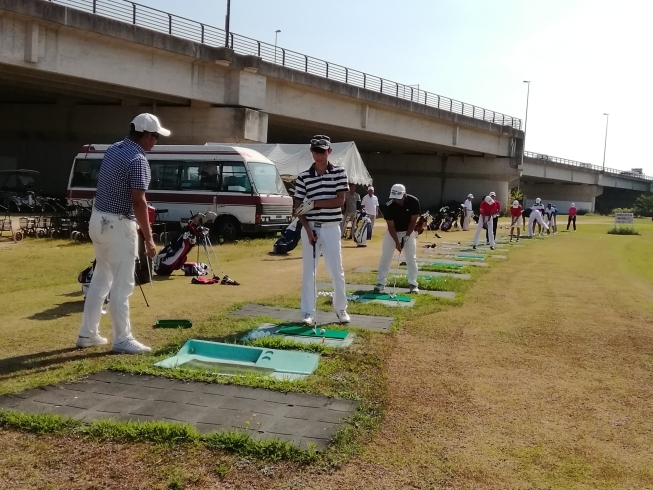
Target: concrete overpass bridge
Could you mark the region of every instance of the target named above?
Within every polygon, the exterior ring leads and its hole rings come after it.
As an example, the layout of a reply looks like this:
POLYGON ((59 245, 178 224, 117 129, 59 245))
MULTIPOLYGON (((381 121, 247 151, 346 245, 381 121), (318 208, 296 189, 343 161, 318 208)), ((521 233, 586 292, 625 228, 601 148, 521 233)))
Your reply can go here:
POLYGON ((652 192, 653 177, 638 172, 619 170, 547 155, 539 153, 525 152, 521 177, 510 184, 511 188, 519 186, 524 194, 526 204, 530 206, 537 196, 546 201, 555 202, 560 208, 566 209, 572 201, 580 208, 595 212, 596 204, 596 198, 602 195, 608 189, 612 195, 618 196, 635 195, 645 192, 652 192))
POLYGON ((518 178, 524 138, 519 119, 274 46, 232 33, 229 37, 220 29, 123 0, 0 0, 0 101, 3 116, 0 120, 0 168, 31 168, 41 171, 46 192, 63 192, 72 159, 82 144, 111 142, 123 138, 128 121, 140 111, 155 112, 174 133, 166 142, 177 144, 202 144, 208 141, 245 142, 307 142, 312 134, 327 133, 336 141, 355 140, 382 196, 395 181, 401 181, 428 206, 471 193, 483 195, 493 188, 505 203, 511 182, 518 178))

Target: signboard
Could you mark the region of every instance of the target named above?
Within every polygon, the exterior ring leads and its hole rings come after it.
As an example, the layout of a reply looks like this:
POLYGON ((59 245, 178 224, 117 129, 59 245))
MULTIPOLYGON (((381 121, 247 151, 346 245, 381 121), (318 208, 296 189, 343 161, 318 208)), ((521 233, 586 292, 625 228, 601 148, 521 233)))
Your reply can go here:
POLYGON ((615 213, 615 225, 633 225, 633 213, 615 213))

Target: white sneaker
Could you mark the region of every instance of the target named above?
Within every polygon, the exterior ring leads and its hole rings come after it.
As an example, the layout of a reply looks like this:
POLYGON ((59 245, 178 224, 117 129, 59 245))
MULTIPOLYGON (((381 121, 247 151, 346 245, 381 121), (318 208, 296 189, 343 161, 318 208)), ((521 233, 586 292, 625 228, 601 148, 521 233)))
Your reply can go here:
POLYGON ((314 316, 309 313, 305 313, 301 322, 307 325, 313 325, 314 323, 314 316))
POLYGON ((418 287, 419 286, 410 284, 409 287, 409 293, 412 294, 416 294, 420 292, 418 287))
POLYGON ((86 348, 94 346, 105 345, 108 343, 107 339, 98 335, 93 337, 87 337, 79 336, 76 342, 76 346, 80 348, 86 348))
POLYGON ((341 311, 336 311, 336 314, 338 319, 340 323, 350 323, 351 320, 350 317, 346 311, 347 310, 339 310, 341 311))
POLYGON ((137 354, 147 353, 151 352, 151 348, 140 343, 133 338, 124 341, 118 344, 113 344, 111 351, 116 353, 137 354))
POLYGON ((382 284, 376 284, 374 287, 373 291, 376 293, 380 293, 384 291, 385 290, 385 286, 382 284))

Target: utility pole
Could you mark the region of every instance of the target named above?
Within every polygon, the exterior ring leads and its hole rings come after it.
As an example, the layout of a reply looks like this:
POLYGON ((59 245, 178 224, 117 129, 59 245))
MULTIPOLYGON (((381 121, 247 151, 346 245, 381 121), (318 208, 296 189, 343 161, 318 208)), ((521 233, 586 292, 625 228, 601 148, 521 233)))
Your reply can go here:
POLYGON ((606 121, 606 126, 605 139, 604 148, 603 167, 603 171, 605 171, 605 161, 606 157, 607 141, 608 131, 609 115, 608 113, 604 113, 605 116, 607 116, 606 121))
POLYGON ((230 28, 230 0, 227 0, 227 8, 225 22, 225 47, 229 48, 230 28))
POLYGON ((277 42, 278 34, 281 33, 281 30, 276 30, 275 33, 275 41, 274 58, 274 62, 276 65, 277 59, 277 42))
POLYGON ((526 150, 526 133, 527 127, 528 111, 529 101, 530 85, 531 81, 523 81, 525 82, 522 82, 527 84, 527 93, 526 110, 524 127, 524 131, 523 150, 521 154, 521 166, 523 169, 523 159, 524 153, 526 150))

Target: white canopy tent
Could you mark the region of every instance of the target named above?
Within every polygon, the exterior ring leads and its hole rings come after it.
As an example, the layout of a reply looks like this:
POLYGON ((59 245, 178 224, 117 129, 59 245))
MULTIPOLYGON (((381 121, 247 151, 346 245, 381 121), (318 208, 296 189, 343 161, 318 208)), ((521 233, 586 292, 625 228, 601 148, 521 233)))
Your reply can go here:
MULTIPOLYGON (((235 144, 231 143, 230 146, 236 146, 255 150, 274 162, 280 174, 284 180, 295 180, 299 173, 309 168, 314 163, 308 144, 235 144)), ((372 184, 372 179, 360 155, 354 142, 342 142, 340 143, 332 143, 332 152, 328 160, 335 165, 344 167, 347 173, 349 182, 366 186, 372 184)), ((217 143, 206 143, 212 145, 217 143)))

